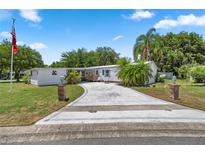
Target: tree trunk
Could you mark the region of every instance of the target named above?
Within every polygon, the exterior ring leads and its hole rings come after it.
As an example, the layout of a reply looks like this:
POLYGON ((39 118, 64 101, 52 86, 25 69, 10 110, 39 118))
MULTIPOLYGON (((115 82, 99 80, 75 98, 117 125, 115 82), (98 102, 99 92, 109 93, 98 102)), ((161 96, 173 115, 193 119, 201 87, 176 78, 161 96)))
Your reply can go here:
POLYGON ((142 54, 141 55, 141 60, 145 61, 147 57, 147 51, 146 47, 145 47, 142 54))
POLYGON ((146 49, 147 49, 147 56, 146 60, 149 61, 151 60, 150 57, 151 59, 150 54, 150 49, 148 45, 146 49))

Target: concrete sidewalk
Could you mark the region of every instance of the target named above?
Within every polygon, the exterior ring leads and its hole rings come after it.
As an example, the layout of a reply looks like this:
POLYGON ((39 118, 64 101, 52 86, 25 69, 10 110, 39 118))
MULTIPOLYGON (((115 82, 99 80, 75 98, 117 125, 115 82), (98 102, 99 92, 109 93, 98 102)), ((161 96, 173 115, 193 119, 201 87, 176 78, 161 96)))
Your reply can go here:
POLYGON ((129 88, 123 87, 112 83, 108 84, 104 83, 92 82, 94 83, 85 83, 81 84, 85 90, 85 94, 80 98, 69 105, 37 122, 36 125, 53 124, 63 124, 102 123, 128 122, 134 122, 147 123, 147 122, 154 123, 177 122, 181 122, 194 123, 192 122, 205 123, 205 112, 198 110, 185 107, 149 96, 133 90, 129 88))

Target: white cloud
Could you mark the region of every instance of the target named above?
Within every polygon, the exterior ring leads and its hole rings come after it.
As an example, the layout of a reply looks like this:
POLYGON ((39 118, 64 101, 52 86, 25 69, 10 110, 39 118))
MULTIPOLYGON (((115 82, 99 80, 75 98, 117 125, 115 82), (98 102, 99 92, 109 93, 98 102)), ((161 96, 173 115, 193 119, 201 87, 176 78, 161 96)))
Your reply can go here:
POLYGON ((176 20, 166 19, 162 19, 164 20, 160 20, 159 22, 154 25, 154 28, 159 29, 157 28, 162 28, 167 29, 171 27, 176 27, 178 24, 176 20))
POLYGON ((17 41, 16 44, 19 45, 24 45, 26 43, 23 41, 17 41))
POLYGON ((27 20, 30 21, 35 22, 33 23, 38 23, 42 21, 42 18, 39 16, 38 11, 34 10, 20 10, 20 13, 21 17, 22 17, 27 20))
POLYGON ((30 48, 38 50, 41 49, 48 49, 48 48, 45 44, 37 42, 36 42, 34 43, 33 43, 29 45, 30 47, 30 48))
POLYGON ((118 40, 124 37, 123 35, 119 35, 115 37, 114 36, 113 41, 114 41, 118 40))
POLYGON ((182 15, 178 16, 176 20, 170 19, 165 19, 161 20, 153 26, 157 29, 162 28, 166 29, 175 27, 180 26, 205 26, 205 15, 200 16, 196 16, 192 14, 188 14, 190 15, 182 15))
POLYGON ((0 37, 1 36, 4 38, 8 38, 6 39, 11 38, 11 34, 8 32, 4 31, 0 33, 0 37))
POLYGON ((141 10, 137 10, 132 14, 130 15, 126 18, 133 20, 138 20, 138 21, 142 19, 146 19, 151 18, 154 16, 154 13, 149 11, 141 10))

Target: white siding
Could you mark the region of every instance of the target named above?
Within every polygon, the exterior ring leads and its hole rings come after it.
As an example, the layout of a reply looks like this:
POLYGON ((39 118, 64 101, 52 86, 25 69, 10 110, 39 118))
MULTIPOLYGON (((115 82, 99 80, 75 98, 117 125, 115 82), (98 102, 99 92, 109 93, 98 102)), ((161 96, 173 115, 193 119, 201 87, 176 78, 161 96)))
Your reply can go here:
POLYGON ((99 73, 99 79, 98 80, 105 81, 109 81, 118 82, 122 80, 118 79, 117 74, 117 72, 121 69, 118 67, 113 67, 111 68, 102 68, 98 69, 99 73), (107 78, 106 74, 106 70, 109 70, 109 75, 107 78), (104 71, 104 76, 103 73, 103 69, 104 71))
POLYGON ((38 71, 36 70, 32 70, 31 73, 31 84, 36 85, 38 85, 38 71))
POLYGON ((157 71, 157 67, 155 63, 151 61, 151 62, 148 63, 148 64, 150 67, 151 72, 152 76, 149 80, 148 84, 152 84, 155 83, 156 79, 157 71))
MULTIPOLYGON (((31 80, 31 84, 38 85, 48 85, 59 84, 60 82, 60 76, 66 76, 67 69, 63 68, 37 68, 32 70, 31 80), (55 70, 57 74, 56 75, 52 75, 53 70, 54 72, 55 70)), ((106 81, 115 82, 119 82, 122 80, 118 79, 117 74, 120 69, 121 68, 117 65, 112 65, 114 66, 102 66, 91 68, 86 69, 84 68, 78 68, 75 70, 83 70, 87 73, 96 73, 96 70, 98 70, 99 78, 98 76, 98 81, 106 81), (106 74, 106 70, 109 70, 109 75, 107 78, 106 74), (103 73, 103 69, 104 71, 104 76, 103 73)), ((155 83, 156 76, 157 72, 157 68, 154 62, 152 61, 148 61, 150 62, 146 62, 150 67, 150 68, 152 71, 152 76, 149 80, 147 84, 151 84, 155 83)), ((66 81, 63 82, 66 83, 66 81)))
MULTIPOLYGON (((32 73, 31 78, 31 84, 38 85, 50 85, 59 84, 60 82, 60 76, 66 76, 66 69, 45 68, 46 69, 38 69, 37 74, 36 73, 32 73), (57 74, 56 75, 52 75, 53 70, 54 72, 55 70, 57 74)), ((34 72, 37 72, 33 70, 31 70, 34 72)), ((66 81, 63 82, 66 83, 66 81)))

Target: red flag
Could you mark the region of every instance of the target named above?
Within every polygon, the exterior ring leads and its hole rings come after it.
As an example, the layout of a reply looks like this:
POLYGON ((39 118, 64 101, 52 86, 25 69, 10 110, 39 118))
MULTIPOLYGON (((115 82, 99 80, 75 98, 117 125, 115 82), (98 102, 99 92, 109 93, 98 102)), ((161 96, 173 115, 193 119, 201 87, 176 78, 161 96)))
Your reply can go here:
POLYGON ((16 43, 16 36, 15 29, 13 26, 11 34, 12 36, 12 49, 13 55, 16 55, 18 51, 16 43))

